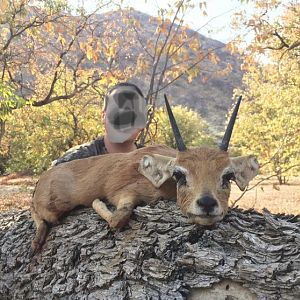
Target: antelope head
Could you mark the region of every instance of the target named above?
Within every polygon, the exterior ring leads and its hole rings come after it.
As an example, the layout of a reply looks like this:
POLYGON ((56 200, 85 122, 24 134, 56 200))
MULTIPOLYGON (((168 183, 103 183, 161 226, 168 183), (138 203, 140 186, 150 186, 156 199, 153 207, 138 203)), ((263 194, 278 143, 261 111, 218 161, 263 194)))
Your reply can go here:
POLYGON ((231 186, 231 181, 235 182, 242 191, 246 188, 250 180, 258 174, 259 165, 254 155, 235 157, 229 157, 227 150, 235 121, 241 100, 240 96, 238 100, 228 125, 221 143, 219 149, 213 149, 205 147, 200 147, 187 149, 181 136, 166 96, 165 100, 171 124, 175 137, 178 149, 177 158, 172 158, 156 154, 146 155, 140 161, 139 171, 145 176, 158 188, 168 179, 171 177, 177 182, 177 202, 183 213, 190 218, 192 222, 204 225, 211 225, 223 219, 227 212, 231 186))

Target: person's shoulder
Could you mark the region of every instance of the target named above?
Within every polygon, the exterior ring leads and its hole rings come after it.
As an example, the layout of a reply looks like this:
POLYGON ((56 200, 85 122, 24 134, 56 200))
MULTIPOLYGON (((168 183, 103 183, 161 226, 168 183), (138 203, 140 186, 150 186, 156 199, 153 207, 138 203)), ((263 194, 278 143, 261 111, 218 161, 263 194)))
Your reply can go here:
POLYGON ((98 155, 105 154, 106 151, 104 143, 104 139, 102 135, 94 140, 75 146, 71 148, 62 155, 61 157, 57 159, 52 162, 51 166, 55 166, 62 163, 71 161, 76 159, 80 159, 98 155))
POLYGON ((95 155, 99 155, 108 154, 108 152, 105 145, 104 140, 104 136, 101 136, 93 140, 89 146, 89 147, 93 148, 95 155))

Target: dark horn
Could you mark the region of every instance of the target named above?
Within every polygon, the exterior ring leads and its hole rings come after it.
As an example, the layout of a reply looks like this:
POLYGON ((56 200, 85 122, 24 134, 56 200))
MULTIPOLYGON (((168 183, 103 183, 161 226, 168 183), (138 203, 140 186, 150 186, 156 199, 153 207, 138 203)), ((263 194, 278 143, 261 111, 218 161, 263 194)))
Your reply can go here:
POLYGON ((177 146, 177 147, 179 151, 184 151, 187 149, 182 138, 179 130, 177 124, 170 106, 167 98, 166 94, 164 94, 165 102, 169 118, 173 132, 177 146))
POLYGON ((234 109, 228 124, 223 138, 219 148, 224 151, 227 151, 228 149, 229 144, 233 129, 237 115, 239 108, 241 102, 242 96, 239 96, 239 97, 234 109))

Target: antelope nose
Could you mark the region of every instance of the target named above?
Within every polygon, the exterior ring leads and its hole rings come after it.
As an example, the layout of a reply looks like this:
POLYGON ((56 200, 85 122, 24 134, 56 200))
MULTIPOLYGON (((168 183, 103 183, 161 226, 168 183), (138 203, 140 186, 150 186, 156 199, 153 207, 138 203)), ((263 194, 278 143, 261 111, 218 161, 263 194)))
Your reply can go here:
POLYGON ((197 203, 203 211, 204 212, 208 214, 208 213, 212 212, 217 205, 217 201, 213 198, 209 196, 204 196, 197 200, 197 203))

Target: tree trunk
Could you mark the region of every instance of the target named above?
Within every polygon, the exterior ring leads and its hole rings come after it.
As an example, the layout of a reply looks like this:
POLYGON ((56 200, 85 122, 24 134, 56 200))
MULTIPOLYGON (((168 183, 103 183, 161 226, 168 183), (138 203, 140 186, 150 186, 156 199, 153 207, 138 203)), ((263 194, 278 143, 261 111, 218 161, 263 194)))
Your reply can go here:
POLYGON ((1 120, 0 121, 0 148, 1 150, 2 140, 3 139, 5 132, 5 121, 1 120))
POLYGON ((1 213, 0 236, 0 299, 180 299, 299 299, 300 291, 300 218, 281 215, 262 214, 252 211, 231 210, 223 221, 211 227, 203 227, 188 223, 172 201, 159 202, 155 207, 144 206, 136 209, 128 226, 121 231, 113 232, 108 227, 92 209, 77 209, 52 228, 41 252, 30 258, 29 248, 35 231, 29 211, 9 212, 1 213))

